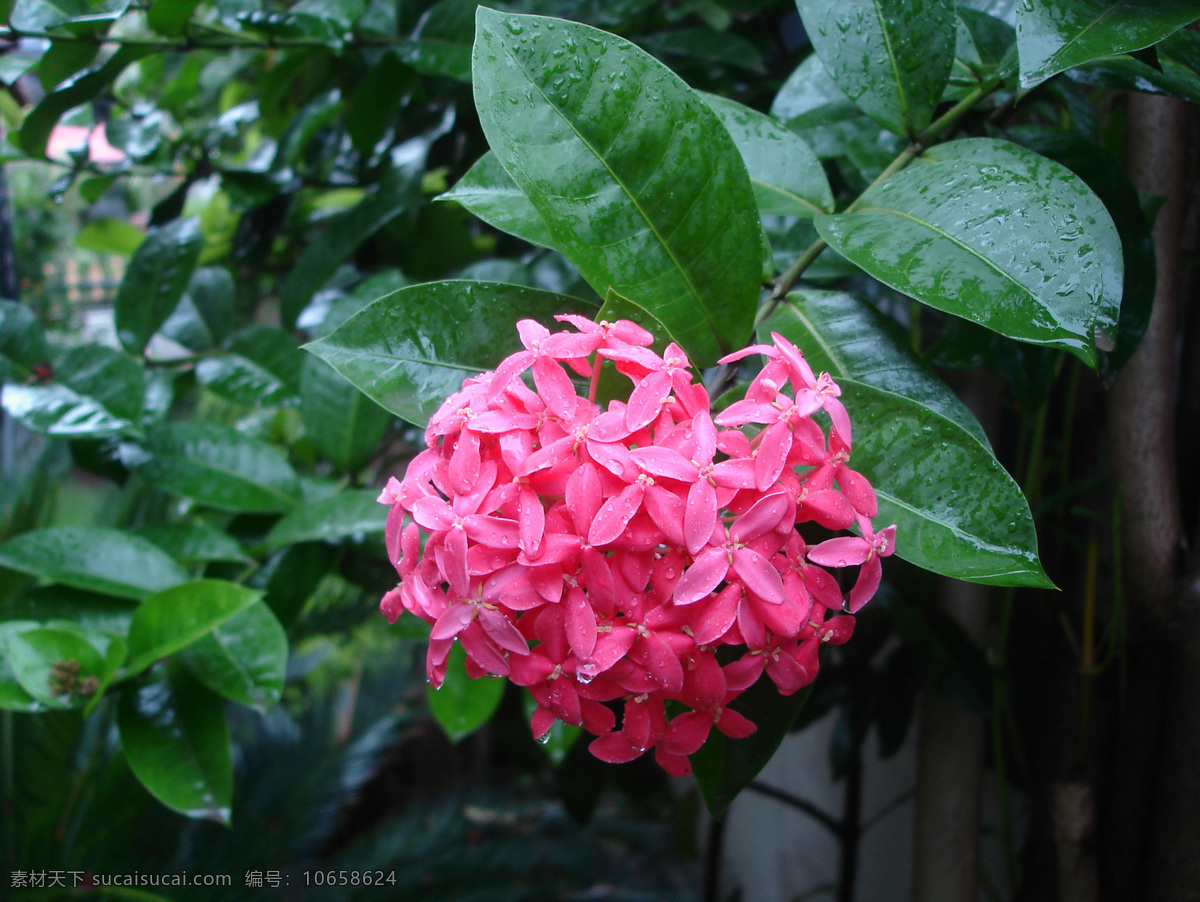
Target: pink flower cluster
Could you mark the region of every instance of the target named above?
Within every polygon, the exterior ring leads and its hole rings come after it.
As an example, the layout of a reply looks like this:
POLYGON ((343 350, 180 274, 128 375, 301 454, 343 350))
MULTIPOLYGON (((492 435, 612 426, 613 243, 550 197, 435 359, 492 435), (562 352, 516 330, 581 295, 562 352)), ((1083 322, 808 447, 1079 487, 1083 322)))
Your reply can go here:
POLYGON ((756 726, 729 705, 765 671, 783 694, 793 693, 816 677, 820 644, 845 642, 853 630, 853 614, 871 598, 880 583, 880 558, 892 553, 895 527, 873 532, 876 498, 868 480, 848 467, 852 427, 830 375, 815 376, 798 349, 783 338, 730 355, 722 363, 760 352, 768 358, 744 396, 716 416, 682 349, 672 343, 662 357, 651 350, 652 336, 632 322, 596 323, 579 316, 560 316, 579 331, 552 333, 531 319, 517 324, 525 350, 510 356, 494 371, 471 378, 433 416, 426 431, 427 448, 410 461, 404 480, 391 479, 378 500, 391 506, 385 540, 401 581, 380 603, 391 622, 405 609, 432 625, 426 666, 431 684, 441 685, 453 641, 462 643, 471 676, 500 675, 527 689, 537 701, 531 729, 540 738, 557 719, 595 734, 589 750, 606 762, 628 762, 652 748, 662 768, 680 776, 714 727, 730 737, 747 737, 756 726), (634 382, 628 402, 612 401, 604 411, 593 400, 604 361, 634 382), (830 531, 857 526, 861 534, 829 538, 809 548, 796 526, 810 521, 830 531), (859 566, 857 577, 846 598, 829 568, 859 566), (568 370, 591 381, 589 397, 579 396, 568 370), (823 409, 832 425, 828 437, 812 415, 823 409), (741 427, 761 427, 751 439, 741 427), (531 369, 533 389, 521 377, 531 369))

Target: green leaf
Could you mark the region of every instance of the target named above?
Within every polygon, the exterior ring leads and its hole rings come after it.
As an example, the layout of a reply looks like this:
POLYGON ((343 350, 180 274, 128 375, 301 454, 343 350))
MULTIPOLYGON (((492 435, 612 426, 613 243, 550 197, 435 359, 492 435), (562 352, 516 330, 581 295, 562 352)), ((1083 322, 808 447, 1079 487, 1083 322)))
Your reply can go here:
POLYGON ((1159 45, 1160 62, 1165 68, 1161 71, 1132 56, 1122 55, 1101 58, 1073 69, 1070 74, 1072 79, 1087 85, 1176 96, 1194 103, 1200 103, 1200 79, 1183 67, 1166 65, 1159 45))
POLYGON ((155 0, 146 11, 146 18, 150 26, 160 34, 170 37, 178 37, 183 35, 193 12, 200 5, 200 0, 155 0))
POLYGON ((412 38, 397 45, 396 52, 399 58, 423 75, 447 77, 467 84, 471 83, 471 47, 474 37, 474 19, 476 4, 473 0, 442 0, 429 9, 418 24, 412 38))
POLYGON ((589 311, 585 302, 544 291, 501 283, 446 281, 409 286, 373 302, 325 338, 305 346, 380 405, 408 421, 423 426, 448 395, 461 390, 463 379, 494 368, 505 356, 523 348, 514 325, 519 318, 532 318, 552 325, 554 314, 589 311))
POLYGON ((290 335, 280 329, 263 326, 251 326, 236 333, 229 342, 230 353, 206 357, 195 365, 196 380, 207 389, 228 400, 252 406, 271 406, 284 403, 294 398, 299 387, 300 370, 305 358, 290 335))
POLYGON ((287 637, 282 626, 269 607, 262 601, 256 601, 180 651, 179 659, 188 670, 210 689, 231 700, 264 711, 278 702, 283 690, 288 651, 287 637))
POLYGON ((405 65, 394 51, 388 51, 373 65, 351 95, 346 114, 346 127, 356 150, 368 158, 393 126, 395 115, 406 93, 412 89, 414 80, 413 71, 405 65))
POLYGON ((77 247, 103 254, 114 254, 128 258, 135 252, 145 238, 145 231, 126 221, 113 219, 95 219, 88 223, 75 237, 75 243, 77 247))
POLYGON ((815 219, 820 234, 834 250, 882 282, 933 307, 980 324, 1014 339, 1068 350, 1093 367, 1096 361, 1094 330, 1101 308, 1119 303, 1122 276, 1121 251, 1117 232, 1104 206, 1079 178, 1062 166, 1018 146, 993 139, 975 138, 940 144, 910 166, 865 193, 853 211, 815 219))
POLYGON ((14 620, 32 621, 43 626, 55 621, 68 621, 85 628, 122 637, 126 635, 137 603, 84 591, 62 585, 51 585, 25 591, 0 603, 0 621, 14 620))
MULTIPOLYGON (((933 370, 912 352, 899 328, 873 306, 847 293, 806 290, 791 293, 768 322, 759 327, 759 340, 768 344, 770 332, 778 332, 802 350, 814 370, 828 372, 837 379, 848 378, 909 398, 953 421, 989 450, 991 445, 977 420, 933 370)), ((871 425, 855 417, 861 428, 871 425)))
POLYGON ((152 47, 126 45, 121 47, 102 64, 79 71, 42 98, 26 116, 17 136, 18 145, 31 157, 44 157, 50 134, 64 113, 93 99, 112 83, 123 70, 132 63, 154 52, 152 47))
POLYGON ((1101 374, 1107 378, 1114 376, 1137 348, 1147 328, 1156 286, 1156 259, 1150 224, 1142 210, 1138 194, 1119 160, 1102 147, 1075 132, 1048 128, 1024 127, 1008 131, 1013 140, 1071 169, 1096 193, 1112 217, 1120 239, 1124 271, 1123 290, 1118 311, 1107 297, 1100 309, 1096 328, 1101 374))
POLYGON ((296 474, 290 465, 273 446, 221 426, 197 422, 179 422, 163 426, 151 433, 148 445, 151 457, 139 466, 139 472, 152 483, 204 505, 224 510, 260 513, 283 512, 295 505, 299 489, 296 474))
POLYGON ((697 61, 735 66, 759 72, 763 70, 762 56, 757 47, 750 41, 733 32, 698 28, 684 28, 635 37, 634 42, 656 56, 681 56, 697 61))
POLYGON ((419 179, 413 167, 403 169, 391 168, 376 190, 330 224, 311 242, 289 274, 280 293, 281 318, 285 326, 291 327, 314 293, 326 283, 345 259, 368 238, 411 206, 416 198, 419 179))
POLYGON ((832 212, 834 208, 832 192, 819 159, 797 134, 767 116, 733 101, 707 94, 701 96, 717 114, 735 142, 748 170, 760 213, 810 218, 822 212, 832 212))
POLYGON ((1055 74, 1099 58, 1140 50, 1153 45, 1200 17, 1200 3, 1195 0, 1038 0, 1032 3, 1027 1, 1017 5, 1016 31, 1022 87, 1032 87, 1055 74))
POLYGON ((5 634, 8 662, 20 686, 47 709, 84 707, 109 679, 115 667, 79 630, 43 627, 34 629, 10 631, 5 634))
POLYGON ((114 300, 114 313, 118 337, 125 348, 133 353, 140 353, 148 341, 174 310, 187 286, 198 261, 203 242, 198 219, 191 218, 174 221, 167 225, 151 230, 133 255, 114 300))
POLYGON ((210 526, 193 523, 151 524, 136 530, 136 534, 150 541, 180 563, 187 565, 220 562, 249 563, 249 559, 233 537, 210 526))
POLYGON ((781 696, 772 682, 764 675, 730 705, 757 725, 757 731, 744 739, 732 739, 716 730, 712 731, 704 745, 689 758, 711 816, 723 817, 732 801, 742 789, 749 785, 771 758, 801 711, 812 689, 812 683, 790 696, 781 696))
POLYGON ((465 667, 465 654, 460 644, 456 642, 451 646, 444 683, 438 690, 427 686, 426 693, 427 701, 431 714, 452 741, 457 742, 474 732, 489 720, 497 708, 504 693, 505 681, 493 678, 473 679, 467 675, 465 667))
POLYGON ((54 378, 78 393, 97 402, 113 415, 136 424, 140 419, 146 387, 145 371, 140 363, 130 356, 116 349, 97 344, 69 347, 56 359, 53 373, 54 378))
POLYGON ((451 190, 440 195, 436 200, 455 201, 488 224, 540 247, 553 248, 553 240, 547 227, 537 210, 513 180, 493 153, 488 152, 476 162, 451 190))
POLYGON ((719 356, 742 345, 751 332, 760 287, 760 227, 750 183, 736 146, 714 113, 678 77, 639 48, 618 37, 577 23, 530 16, 507 15, 480 7, 473 61, 475 102, 485 134, 494 153, 544 220, 553 242, 601 295, 610 288, 635 300, 662 322, 698 366, 710 366, 719 356))
POLYGON ((234 310, 235 287, 228 270, 222 267, 200 267, 193 273, 186 290, 177 307, 161 328, 163 334, 193 351, 204 351, 221 345, 229 334, 232 325, 234 310))
POLYGON ((133 422, 117 417, 93 399, 83 396, 62 384, 40 385, 5 384, 0 395, 0 404, 6 412, 30 430, 46 435, 63 438, 94 438, 118 434, 132 430, 133 422))
POLYGON ((146 598, 135 612, 128 636, 128 660, 125 668, 129 675, 135 675, 159 659, 166 657, 191 644, 261 598, 263 593, 235 583, 214 579, 201 579, 180 584, 153 594, 146 598))
POLYGON ((29 376, 33 367, 46 362, 49 358, 49 352, 41 325, 33 311, 16 301, 0 299, 0 381, 13 377, 23 380, 29 376))
POLYGON ((161 803, 189 817, 210 819, 228 825, 230 819, 233 781, 231 742, 221 699, 184 672, 175 670, 167 680, 154 681, 122 694, 117 713, 117 722, 124 755, 136 777, 161 803))
POLYGON ((954 56, 956 37, 956 22, 952 0, 796 0, 804 25, 815 50, 833 79, 853 102, 879 124, 900 135, 914 137, 928 124, 946 86, 954 56))
POLYGON ((15 619, 0 623, 0 710, 30 713, 45 710, 43 704, 26 690, 18 680, 12 664, 8 646, 8 638, 23 632, 38 629, 40 624, 26 620, 15 619))
POLYGON ((317 451, 341 472, 349 474, 357 473, 369 462, 393 419, 392 415, 360 391, 321 359, 308 355, 302 372, 300 393, 302 422, 317 451))
POLYGON ((919 402, 845 377, 840 379, 842 400, 858 427, 849 464, 869 479, 879 500, 878 525, 897 524, 896 555, 920 567, 947 576, 983 584, 1053 588, 1038 559, 1036 533, 1028 505, 1020 489, 987 448, 955 422, 919 402))
POLYGON ((154 592, 187 581, 187 575, 167 554, 145 540, 120 530, 97 527, 51 527, 21 534, 0 545, 0 565, 41 578, 86 590, 124 598, 141 599, 154 592))
POLYGON ((770 113, 776 119, 788 121, 800 116, 823 116, 832 111, 849 108, 857 111, 850 100, 833 79, 818 55, 814 53, 807 57, 792 73, 782 85, 772 103, 770 113))
POLYGON ((300 505, 281 518, 265 539, 265 546, 270 551, 295 543, 317 541, 335 541, 347 538, 360 538, 367 535, 383 536, 388 510, 387 506, 376 502, 379 492, 373 489, 363 490, 345 490, 331 496, 300 505))

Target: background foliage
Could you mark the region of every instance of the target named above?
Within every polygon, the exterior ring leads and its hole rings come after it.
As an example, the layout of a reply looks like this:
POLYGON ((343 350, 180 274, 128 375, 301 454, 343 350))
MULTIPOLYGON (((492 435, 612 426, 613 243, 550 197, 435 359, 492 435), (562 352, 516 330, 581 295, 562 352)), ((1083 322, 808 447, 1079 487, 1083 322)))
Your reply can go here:
MULTIPOLYGON (((373 605, 395 579, 381 545, 385 512, 372 490, 414 453, 426 417, 462 380, 518 348, 514 320, 566 311, 636 319, 707 368, 711 393, 732 401, 748 373, 714 365, 721 355, 778 330, 839 381, 855 422, 854 464, 878 487, 882 522, 899 524, 898 563, 851 644, 831 657, 805 708, 769 693, 754 697, 756 737, 712 741, 695 760, 704 797, 717 814, 747 785, 788 730, 836 709, 835 773, 854 783, 869 732, 888 756, 909 736, 920 691, 990 720, 990 757, 1005 808, 1006 892, 1025 899, 1064 878, 1043 828, 1055 825, 1044 787, 1083 783, 1107 800, 1140 637, 1122 587, 1119 533, 1126 471, 1099 456, 1102 424, 1091 415, 1146 334, 1157 282, 1151 226, 1164 199, 1133 183, 1119 161, 1131 134, 1125 90, 1200 99, 1195 3, 969 2, 711 0, 585 3, 533 0, 480 7, 466 0, 47 2, 3 3, 5 170, 14 196, 15 273, 0 307, 4 487, 0 504, 0 695, 7 860, 16 868, 120 870, 135 847, 180 870, 199 847, 232 862, 411 869, 392 895, 437 878, 447 898, 469 898, 490 880, 520 899, 605 881, 612 894, 680 892, 648 852, 665 839, 605 806, 667 804, 661 781, 642 768, 602 769, 561 729, 540 752, 524 732, 521 697, 459 671, 429 697, 412 677, 421 624, 383 625, 373 605), (47 292, 41 263, 69 254, 121 258, 124 278, 96 313, 47 292), (946 578, 995 587, 993 628, 972 631, 951 615, 946 578), (45 163, 60 126, 101 127, 119 158, 102 157, 95 141, 45 163), (545 886, 503 870, 514 832, 543 856, 545 886), (480 833, 497 840, 476 867, 434 853, 480 833), (577 829, 610 836, 614 855, 581 865, 577 829), (1077 732, 1048 739, 1037 728, 1047 705, 1077 732), (1030 797, 1030 830, 1017 830, 1009 789, 1030 797), (601 797, 605 781, 636 788, 632 798, 601 797), (460 745, 448 759, 428 717, 460 745)), ((1127 849, 1123 863, 1089 865, 1115 900, 1164 869, 1127 849)), ((840 825, 846 860, 839 898, 852 898, 858 813, 848 808, 840 825)), ((1128 813, 1114 801, 1088 828, 1101 836, 1128 813)))

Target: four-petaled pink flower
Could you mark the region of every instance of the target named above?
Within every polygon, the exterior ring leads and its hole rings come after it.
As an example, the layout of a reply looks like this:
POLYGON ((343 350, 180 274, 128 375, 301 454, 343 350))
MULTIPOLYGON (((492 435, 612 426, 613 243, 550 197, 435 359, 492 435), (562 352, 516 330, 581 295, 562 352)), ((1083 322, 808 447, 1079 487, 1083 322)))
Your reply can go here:
POLYGON ((557 720, 592 732, 591 752, 608 762, 630 761, 651 749, 664 770, 680 775, 714 728, 733 739, 748 736, 756 726, 736 710, 737 698, 765 672, 784 695, 796 692, 815 678, 820 645, 845 642, 853 629, 853 616, 880 586, 881 560, 894 550, 895 526, 873 531, 876 500, 868 480, 848 467, 852 441, 850 421, 830 374, 815 375, 797 348, 781 336, 723 359, 727 363, 757 352, 768 358, 744 397, 716 416, 682 349, 671 343, 660 357, 650 334, 631 322, 599 323, 571 314, 559 318, 579 330, 554 332, 529 319, 516 324, 524 349, 503 360, 496 370, 467 379, 429 421, 425 449, 411 461, 402 480, 390 479, 378 499, 391 507, 385 533, 387 552, 401 579, 380 601, 389 621, 406 611, 431 624, 426 674, 440 687, 454 641, 464 648, 469 676, 500 675, 527 689, 537 703, 530 726, 539 737, 557 720), (606 364, 633 382, 628 400, 595 404, 597 381, 606 364), (860 535, 829 538, 810 548, 797 529, 809 520, 834 532, 856 526, 860 535), (857 566, 858 576, 845 597, 833 569, 857 566), (828 436, 812 416, 823 409, 832 425, 828 436), (577 391, 572 375, 591 379, 586 396, 577 391))

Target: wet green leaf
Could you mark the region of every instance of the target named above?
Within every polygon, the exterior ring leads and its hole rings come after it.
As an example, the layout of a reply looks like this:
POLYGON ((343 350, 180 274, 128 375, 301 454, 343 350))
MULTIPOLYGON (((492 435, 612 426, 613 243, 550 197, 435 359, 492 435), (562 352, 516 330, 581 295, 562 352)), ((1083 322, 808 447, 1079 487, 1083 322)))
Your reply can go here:
POLYGON ((1121 249, 1116 229, 1102 203, 1081 180, 1064 167, 1019 146, 994 139, 974 138, 939 145, 907 168, 866 193, 852 212, 817 217, 817 229, 833 249, 884 283, 937 309, 974 321, 1011 338, 1067 350, 1094 367, 1096 360, 1094 329, 1101 309, 1118 303, 1122 289, 1121 249))
POLYGON ((389 508, 377 502, 378 489, 344 490, 333 495, 300 505, 281 518, 268 535, 265 544, 268 550, 274 550, 289 544, 314 541, 332 541, 369 535, 382 536, 389 508))
POLYGON ((429 708, 435 719, 452 741, 457 742, 471 734, 489 720, 499 704, 504 692, 505 680, 491 678, 473 679, 467 675, 465 668, 465 654, 460 644, 455 642, 450 651, 445 679, 441 687, 437 690, 427 686, 426 695, 429 708))
POLYGON ((798 66, 782 85, 772 103, 770 113, 776 119, 788 121, 800 116, 811 115, 821 115, 832 110, 850 108, 856 110, 851 101, 833 79, 817 54, 812 53, 798 66))
POLYGON ((268 606, 262 601, 256 601, 178 652, 181 663, 206 686, 228 699, 264 711, 278 702, 283 690, 288 651, 287 637, 281 624, 268 606))
POLYGON ((1021 82, 1024 87, 1032 87, 1055 74, 1096 59, 1139 50, 1153 45, 1200 17, 1200 3, 1195 0, 1039 0, 1018 4, 1016 26, 1021 82))
POLYGON ((215 820, 223 824, 229 824, 233 784, 231 742, 221 699, 185 672, 175 669, 169 677, 142 685, 122 694, 117 714, 117 722, 124 755, 136 777, 163 804, 189 817, 215 820))
POLYGON ((155 0, 146 11, 146 18, 150 26, 159 33, 169 37, 177 37, 183 34, 193 12, 200 5, 200 0, 155 0))
POLYGON ((145 239, 145 231, 128 222, 114 219, 95 219, 82 228, 75 237, 75 243, 77 247, 105 254, 116 254, 127 258, 131 256, 145 239))
POLYGON ((94 438, 118 434, 133 429, 133 422, 114 415, 95 400, 82 395, 61 384, 39 385, 6 384, 3 388, 0 403, 6 412, 34 432, 61 438, 94 438))
POLYGON ((16 301, 0 299, 0 382, 10 377, 22 381, 30 376, 32 367, 48 362, 49 352, 41 325, 33 311, 16 301))
POLYGON ((832 192, 819 159, 798 135, 773 119, 734 101, 712 95, 701 96, 717 114, 735 142, 748 170, 760 213, 810 218, 822 212, 831 212, 834 208, 832 192))
POLYGON ((869 478, 880 502, 876 525, 897 524, 896 555, 916 565, 942 575, 985 584, 1053 588, 1038 559, 1036 532, 1028 505, 1020 489, 987 448, 955 422, 918 402, 848 378, 841 378, 842 400, 857 427, 849 465, 869 478))
POLYGON ((699 367, 710 365, 722 354, 742 345, 750 334, 760 285, 760 227, 749 179, 735 145, 713 112, 675 75, 643 51, 620 38, 574 22, 505 14, 482 8, 478 12, 473 81, 477 111, 493 152, 544 220, 553 242, 601 295, 611 287, 654 313, 699 367))
POLYGON ((236 333, 229 341, 229 353, 207 356, 196 364, 195 373, 198 382, 212 392, 231 401, 252 406, 270 406, 282 404, 294 398, 299 388, 300 370, 305 358, 290 335, 280 329, 263 326, 251 326, 236 333))
POLYGON ((229 534, 210 526, 194 523, 149 524, 136 530, 136 534, 148 540, 166 552, 175 560, 185 565, 223 561, 248 564, 251 560, 246 556, 238 542, 229 534))
POLYGON ((187 575, 169 556, 146 540, 120 530, 97 527, 51 527, 21 534, 0 545, 0 565, 47 580, 102 594, 140 600, 153 592, 187 581, 187 575))
POLYGON ((77 630, 47 627, 33 629, 10 630, 5 635, 8 663, 20 686, 47 709, 84 707, 113 673, 104 656, 77 630))
POLYGON ((922 362, 911 350, 902 331, 891 321, 870 304, 847 293, 803 289, 789 294, 787 303, 779 307, 771 319, 759 328, 759 340, 768 344, 771 331, 782 334, 800 348, 816 372, 827 371, 836 379, 849 378, 916 401, 956 423, 988 449, 990 444, 977 420, 930 366, 922 362))
POLYGON ((135 354, 141 352, 150 338, 173 312, 187 286, 198 261, 203 242, 198 220, 191 218, 174 221, 167 225, 152 229, 134 253, 114 299, 114 313, 118 337, 125 349, 135 354))
POLYGON ((233 281, 227 269, 215 266, 198 268, 193 274, 185 292, 175 310, 161 328, 162 333, 193 351, 204 351, 221 345, 229 334, 232 325, 235 290, 233 281))
POLYGON ((18 680, 12 664, 7 642, 10 636, 14 636, 22 632, 38 629, 39 624, 28 620, 12 619, 0 623, 0 710, 30 713, 45 710, 43 704, 26 690, 18 680))
POLYGON ((589 311, 585 302, 544 291, 501 283, 446 281, 409 286, 373 302, 326 337, 305 347, 323 359, 365 394, 396 415, 422 427, 447 396, 461 389, 463 379, 493 368, 507 355, 523 348, 514 324, 518 319, 532 318, 554 326, 553 314, 589 311))
POLYGON ((952 0, 796 0, 813 47, 835 82, 856 105, 880 124, 899 135, 914 137, 928 124, 947 84, 955 49, 956 22, 952 0))
POLYGON ((362 392, 321 359, 309 354, 305 361, 300 385, 301 416, 307 433, 319 453, 341 472, 351 474, 359 471, 369 462, 393 419, 391 414, 362 392))
POLYGON ((151 482, 173 493, 194 499, 197 503, 224 510, 265 513, 286 511, 296 504, 299 488, 295 471, 273 446, 218 425, 195 422, 178 422, 163 426, 151 433, 148 444, 150 457, 139 465, 139 472, 151 482))
POLYGON ((135 612, 128 636, 128 658, 126 669, 130 675, 138 673, 159 659, 166 657, 189 645, 261 598, 262 593, 235 583, 214 579, 199 579, 173 586, 147 597, 135 612))
POLYGON ((423 75, 447 77, 467 84, 471 83, 471 48, 474 37, 474 19, 476 4, 473 0, 440 0, 422 17, 411 39, 401 42, 395 51, 399 58, 423 75))
POLYGON ((540 247, 552 248, 554 240, 537 210, 509 175, 493 153, 488 152, 476 162, 451 190, 439 196, 439 200, 455 201, 488 224, 540 247))
POLYGON ((134 601, 84 591, 60 584, 55 584, 25 591, 0 603, 0 621, 32 621, 43 626, 55 621, 68 621, 87 629, 125 637, 137 605, 134 601))

